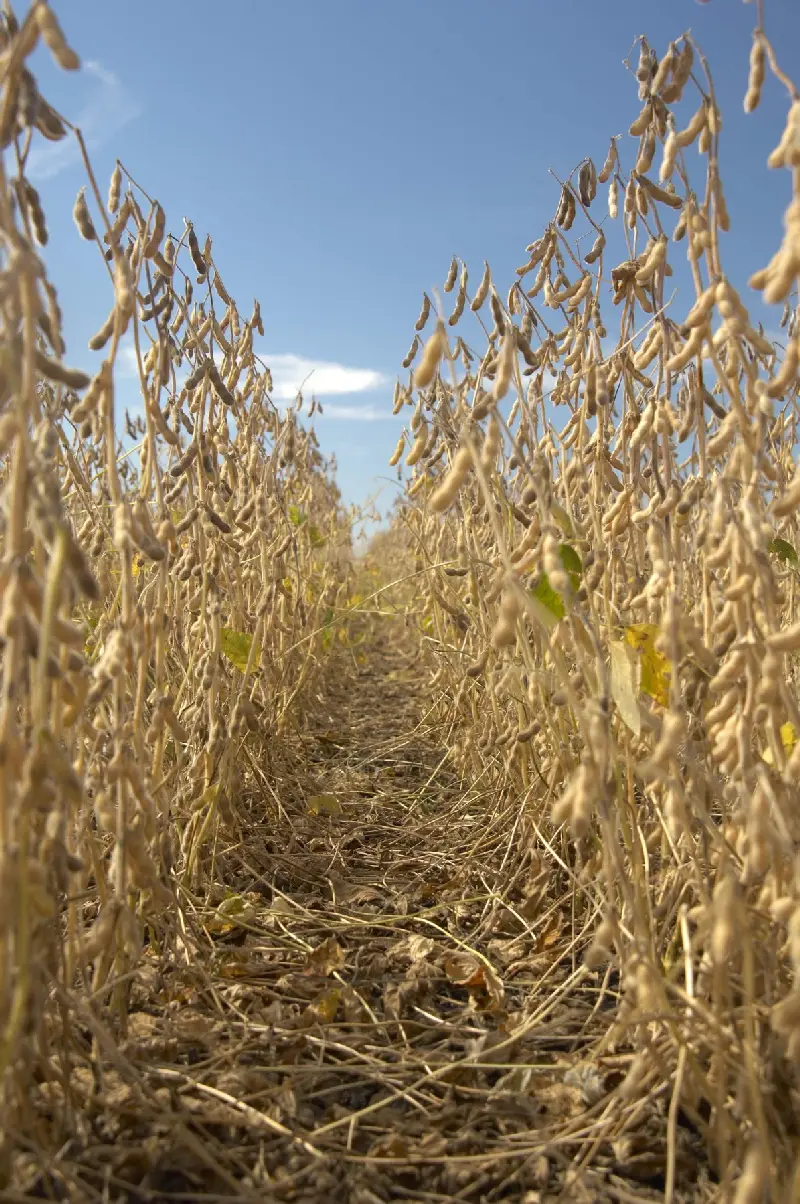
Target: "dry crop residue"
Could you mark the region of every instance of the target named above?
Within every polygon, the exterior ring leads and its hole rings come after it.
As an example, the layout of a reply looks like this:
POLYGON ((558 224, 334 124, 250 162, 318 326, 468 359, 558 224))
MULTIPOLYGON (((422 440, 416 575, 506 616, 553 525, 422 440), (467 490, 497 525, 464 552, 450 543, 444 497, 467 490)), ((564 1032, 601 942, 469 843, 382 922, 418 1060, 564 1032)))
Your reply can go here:
MULTIPOLYGON (((457 781, 431 719, 419 655, 401 620, 384 617, 365 633, 358 660, 344 649, 302 737, 304 752, 275 775, 271 799, 256 791, 240 839, 218 850, 216 884, 190 903, 189 964, 146 956, 131 993, 119 1071, 110 1071, 97 1095, 88 1072, 75 1081, 88 1138, 72 1164, 82 1181, 103 1170, 130 1200, 181 1198, 318 1200, 461 1199, 579 1199, 657 1199, 665 1164, 664 1112, 658 1101, 640 1110, 634 1125, 611 1099, 629 1064, 624 1056, 592 1056, 615 998, 614 984, 573 961, 569 875, 560 881, 531 853, 524 820, 483 793, 481 783, 457 781), (621 1120, 628 1120, 625 1140, 613 1140, 621 1120)), ((703 1159, 690 1126, 679 1128, 679 1160, 694 1180, 703 1159)))

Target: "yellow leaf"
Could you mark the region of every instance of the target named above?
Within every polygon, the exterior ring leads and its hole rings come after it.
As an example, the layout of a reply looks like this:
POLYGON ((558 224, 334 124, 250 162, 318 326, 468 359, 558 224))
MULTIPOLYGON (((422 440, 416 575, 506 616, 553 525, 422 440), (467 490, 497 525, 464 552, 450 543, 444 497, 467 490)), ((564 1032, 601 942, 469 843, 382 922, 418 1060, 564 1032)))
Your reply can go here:
MULTIPOLYGON (((791 722, 785 722, 780 729, 781 742, 786 755, 790 756, 798 740, 798 735, 794 726, 791 722)), ((762 758, 768 765, 774 765, 774 756, 771 748, 767 748, 762 754, 762 758)))
POLYGON ((639 684, 639 667, 635 654, 624 640, 610 642, 611 689, 612 697, 624 722, 635 735, 639 736, 641 728, 641 716, 637 699, 639 684))
POLYGON ((313 814, 320 815, 338 816, 342 814, 342 807, 337 797, 332 794, 323 793, 312 796, 308 801, 308 811, 313 814))
POLYGON ((630 624, 625 630, 625 639, 630 646, 638 650, 642 650, 653 646, 659 631, 658 625, 649 623, 630 624))
POLYGON ((668 659, 655 649, 655 641, 659 633, 659 628, 657 624, 643 623, 629 625, 625 630, 625 638, 628 644, 640 653, 641 661, 640 689, 665 708, 669 703, 670 671, 668 659))
POLYGON ((307 1010, 313 1018, 322 1023, 331 1023, 335 1018, 338 1010, 342 991, 338 988, 330 988, 320 994, 314 1002, 310 1004, 307 1010))
MULTIPOLYGON (((223 653, 240 672, 244 673, 247 667, 251 646, 253 642, 253 636, 247 633, 237 632, 224 627, 221 631, 221 648, 223 653)), ((256 646, 253 659, 253 667, 257 666, 260 659, 260 647, 256 646)))

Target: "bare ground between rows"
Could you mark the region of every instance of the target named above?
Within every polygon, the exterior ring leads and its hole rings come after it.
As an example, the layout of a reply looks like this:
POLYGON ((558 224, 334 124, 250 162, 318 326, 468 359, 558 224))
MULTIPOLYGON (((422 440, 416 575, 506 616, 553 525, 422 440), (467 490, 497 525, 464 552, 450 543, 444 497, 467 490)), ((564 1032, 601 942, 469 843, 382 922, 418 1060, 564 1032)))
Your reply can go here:
MULTIPOLYGON (((12 1135, 20 1154, 9 1200, 40 1198, 123 1201, 334 1200, 357 1204, 394 1200, 638 1201, 663 1199, 670 1085, 646 1102, 623 1103, 615 1091, 629 1064, 626 1051, 595 1055, 617 1004, 611 979, 588 974, 577 957, 567 884, 525 849, 530 836, 515 800, 497 798, 485 782, 460 782, 446 755, 447 731, 435 726, 421 671, 400 622, 385 620, 358 657, 345 651, 289 759, 268 750, 244 758, 234 832, 216 842, 213 882, 186 897, 185 958, 167 959, 150 950, 130 990, 127 1031, 117 1031, 118 1051, 95 1057, 89 1023, 63 1093, 32 1101, 30 1133, 12 1135), (36 1133, 59 1119, 71 1135, 56 1157, 44 1158, 36 1133), (320 814, 308 810, 319 795, 326 796, 320 814)), ((698 1131, 682 1117, 672 1148, 678 1201, 713 1199, 698 1131)))

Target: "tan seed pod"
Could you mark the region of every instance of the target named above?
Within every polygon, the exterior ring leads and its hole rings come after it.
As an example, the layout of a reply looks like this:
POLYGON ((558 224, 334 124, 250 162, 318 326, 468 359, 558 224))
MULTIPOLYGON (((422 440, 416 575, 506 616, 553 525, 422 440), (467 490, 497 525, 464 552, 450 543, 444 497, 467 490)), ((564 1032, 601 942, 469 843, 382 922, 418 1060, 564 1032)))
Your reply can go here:
POLYGON ((604 184, 608 181, 615 166, 618 162, 618 158, 615 139, 612 139, 604 165, 598 176, 598 182, 604 184))
POLYGON ((800 621, 797 621, 788 627, 767 637, 767 644, 769 648, 777 652, 793 652, 800 648, 800 621))
POLYGON ((39 246, 47 246, 48 238, 48 233, 45 216, 38 191, 28 180, 22 179, 19 183, 18 194, 27 211, 35 239, 39 246))
POLYGON ((597 261, 604 249, 606 244, 606 240, 604 234, 600 230, 589 252, 584 257, 585 262, 591 264, 597 261))
POLYGON ((414 442, 405 460, 406 467, 412 467, 417 464, 422 457, 428 441, 429 429, 428 424, 426 419, 422 418, 417 429, 414 442))
POLYGON ((425 345, 420 363, 414 375, 414 382, 417 388, 426 388, 434 378, 441 360, 447 349, 447 338, 444 325, 439 319, 435 330, 425 345))
POLYGON ((574 195, 569 187, 565 185, 562 189, 561 197, 555 219, 558 226, 565 230, 569 230, 573 224, 576 214, 576 203, 574 195))
POLYGON ((447 293, 451 292, 455 285, 458 272, 458 261, 456 256, 453 257, 444 285, 444 292, 447 293))
POLYGON ((616 220, 618 213, 618 186, 616 176, 610 180, 608 192, 608 208, 609 214, 612 220, 616 220))
POLYGON ((472 466, 472 459, 468 448, 461 448, 456 454, 448 472, 429 500, 429 508, 434 513, 441 513, 447 510, 456 498, 467 477, 472 466))
POLYGON ((406 439, 405 434, 402 434, 391 457, 388 462, 390 467, 395 467, 399 462, 405 448, 406 439))
POLYGON ((704 100, 684 130, 676 134, 676 140, 679 148, 684 149, 688 147, 701 133, 706 128, 708 119, 706 102, 704 100))
POLYGON ((516 360, 517 342, 515 331, 513 327, 505 333, 498 358, 497 370, 492 391, 492 398, 496 402, 502 399, 507 392, 513 376, 513 371, 516 360))
POLYGON ((656 139, 655 132, 651 126, 645 131, 640 141, 640 146, 636 164, 636 171, 642 173, 647 172, 651 167, 655 153, 656 145, 656 139))
POLYGON ((426 292, 423 296, 422 308, 415 324, 415 329, 418 333, 425 327, 431 310, 431 302, 426 292))
POLYGON ((206 262, 201 254, 198 241, 195 233, 193 227, 189 226, 188 240, 191 257, 196 270, 200 278, 205 278, 208 270, 206 262))
POLYGON ((683 200, 678 196, 658 186, 646 176, 637 173, 636 178, 639 184, 653 200, 667 205, 672 208, 677 209, 683 207, 683 200))
POLYGON ((578 188, 582 203, 588 208, 596 196, 597 184, 597 174, 593 163, 590 159, 582 163, 579 174, 579 183, 578 188))
POLYGON ((97 241, 97 236, 91 218, 85 196, 85 187, 80 189, 77 196, 73 211, 73 218, 81 236, 88 241, 97 241))
POLYGON ((166 221, 166 217, 163 209, 160 203, 156 202, 151 236, 143 250, 143 254, 145 258, 152 258, 159 249, 164 233, 166 221))
POLYGON ((107 206, 110 213, 116 214, 120 204, 121 186, 122 177, 120 163, 117 162, 112 173, 110 182, 107 202, 107 206))
POLYGON ((499 649, 513 645, 516 641, 516 627, 521 609, 520 601, 514 589, 507 587, 503 594, 496 623, 491 634, 491 644, 494 648, 499 649))
POLYGON ((647 100, 642 109, 639 115, 629 128, 629 135, 636 137, 641 137, 644 133, 650 123, 652 115, 652 102, 647 100))
POLYGON ((402 362, 402 366, 406 368, 410 367, 417 354, 419 348, 420 342, 418 335, 415 335, 411 345, 405 357, 402 362))
POLYGON ((50 359, 36 348, 34 355, 36 367, 46 378, 64 385, 68 388, 77 391, 81 391, 89 385, 91 378, 88 374, 76 369, 71 369, 57 361, 50 359))
POLYGON ((476 293, 471 304, 471 308, 473 312, 477 312, 483 305, 489 292, 491 284, 491 274, 488 262, 485 261, 483 275, 476 293))
POLYGON ((37 0, 34 10, 36 24, 43 40, 58 64, 62 69, 71 71, 76 70, 80 67, 80 59, 74 50, 67 43, 56 17, 45 0, 37 0))
POLYGON ((753 35, 753 40, 750 54, 747 90, 744 101, 744 111, 749 114, 756 109, 760 101, 762 88, 765 76, 765 66, 766 52, 761 34, 757 29, 753 35))
POLYGON ((456 325, 463 313, 466 300, 466 270, 462 270, 462 277, 454 308, 448 320, 448 324, 452 327, 456 325))

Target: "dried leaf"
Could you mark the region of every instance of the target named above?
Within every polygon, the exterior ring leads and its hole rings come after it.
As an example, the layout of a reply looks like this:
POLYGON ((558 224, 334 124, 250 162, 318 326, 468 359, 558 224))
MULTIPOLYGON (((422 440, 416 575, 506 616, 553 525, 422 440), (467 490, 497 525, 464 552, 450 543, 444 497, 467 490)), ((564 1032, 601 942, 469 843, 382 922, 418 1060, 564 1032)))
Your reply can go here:
POLYGON ((314 950, 307 955, 305 973, 328 976, 344 967, 345 963, 345 954, 335 937, 329 937, 314 950))
POLYGON ((318 815, 339 816, 342 814, 342 806, 338 799, 335 795, 327 793, 322 793, 312 796, 308 801, 307 808, 310 814, 318 815))
POLYGON ((624 640, 616 640, 609 643, 611 667, 611 693, 620 715, 627 727, 637 736, 641 733, 641 716, 637 699, 639 684, 639 665, 634 652, 624 640))

